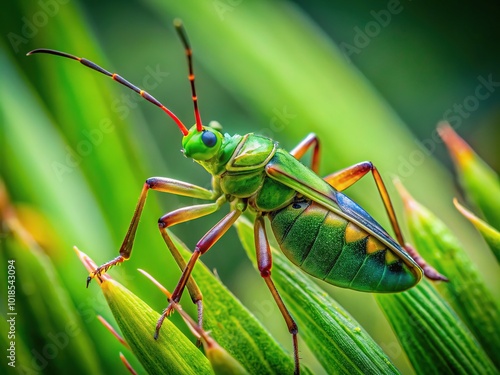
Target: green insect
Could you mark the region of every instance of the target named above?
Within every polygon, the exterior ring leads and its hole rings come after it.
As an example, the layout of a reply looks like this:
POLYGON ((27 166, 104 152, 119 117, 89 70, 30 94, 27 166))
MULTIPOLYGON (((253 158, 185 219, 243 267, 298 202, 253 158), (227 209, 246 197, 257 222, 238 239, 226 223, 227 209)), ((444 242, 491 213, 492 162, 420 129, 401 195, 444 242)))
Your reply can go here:
MULTIPOLYGON (((282 251, 293 263, 306 272, 333 285, 368 292, 399 292, 415 286, 424 275, 434 281, 447 279, 425 263, 413 248, 405 243, 388 193, 379 173, 371 162, 363 162, 322 178, 318 176, 320 149, 319 139, 311 133, 290 152, 279 147, 276 141, 256 134, 232 135, 221 132, 220 124, 213 122, 206 126, 201 121, 194 82, 192 51, 185 31, 180 21, 175 21, 175 27, 186 51, 196 124, 189 129, 167 108, 152 96, 116 74, 111 73, 88 60, 54 50, 37 49, 28 54, 47 53, 76 60, 88 67, 106 75, 136 92, 145 99, 159 107, 173 119, 183 134, 182 145, 184 155, 200 164, 212 177, 212 190, 206 189, 186 182, 160 177, 149 178, 145 182, 118 257, 102 265, 89 275, 87 283, 106 272, 109 268, 130 258, 137 227, 149 189, 213 202, 180 208, 161 217, 158 223, 162 237, 183 272, 172 296, 172 301, 178 302, 186 286, 198 309, 200 327, 202 322, 202 295, 191 275, 198 258, 212 247, 247 209, 255 213, 254 229, 258 268, 283 316, 293 339, 295 373, 299 374, 299 361, 297 337, 298 328, 282 300, 271 278, 272 258, 264 221, 265 216, 270 220, 272 229, 282 251), (227 203, 230 208, 229 213, 210 229, 197 244, 189 261, 185 262, 170 238, 167 228, 214 213, 227 203), (368 173, 372 173, 395 234, 395 240, 363 209, 341 192, 368 173), (312 159, 310 168, 298 161, 312 148, 312 159)), ((163 321, 172 311, 173 306, 171 301, 157 322, 155 339, 158 335, 163 321)))

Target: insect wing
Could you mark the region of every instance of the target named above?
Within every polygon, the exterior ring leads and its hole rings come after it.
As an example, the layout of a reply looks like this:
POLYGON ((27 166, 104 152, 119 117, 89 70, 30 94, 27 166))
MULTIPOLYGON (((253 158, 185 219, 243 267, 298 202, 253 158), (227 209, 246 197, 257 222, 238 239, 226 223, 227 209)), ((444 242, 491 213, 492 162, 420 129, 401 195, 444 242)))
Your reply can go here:
POLYGON ((336 196, 338 207, 351 218, 351 220, 372 234, 391 247, 396 253, 404 258, 406 263, 409 263, 415 267, 418 267, 413 259, 371 216, 364 209, 344 194, 340 192, 336 192, 336 196))
POLYGON ((339 192, 309 169, 282 149, 278 149, 275 155, 271 160, 266 167, 266 172, 268 176, 292 188, 299 193, 352 222, 358 225, 369 233, 376 237, 392 249, 396 254, 400 256, 405 263, 416 271, 420 268, 413 259, 366 211, 344 194, 339 192))

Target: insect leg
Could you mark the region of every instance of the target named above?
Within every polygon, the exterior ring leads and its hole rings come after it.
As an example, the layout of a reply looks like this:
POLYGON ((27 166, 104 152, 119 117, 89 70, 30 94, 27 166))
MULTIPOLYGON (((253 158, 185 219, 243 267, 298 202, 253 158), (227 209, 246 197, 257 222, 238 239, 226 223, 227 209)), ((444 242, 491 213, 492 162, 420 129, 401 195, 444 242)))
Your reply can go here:
POLYGON ((298 342, 297 338, 298 332, 298 328, 294 320, 290 314, 279 294, 271 277, 272 259, 270 247, 265 229, 265 224, 262 216, 258 216, 256 219, 254 229, 254 234, 258 266, 259 270, 267 285, 286 322, 289 331, 292 335, 293 343, 295 366, 294 374, 299 374, 300 370, 299 364, 298 347, 298 342))
POLYGON ((150 189, 163 192, 202 199, 213 200, 215 196, 214 192, 195 185, 180 181, 167 178, 155 177, 147 179, 142 190, 126 235, 120 248, 120 255, 114 259, 100 266, 87 277, 87 286, 94 277, 98 277, 107 271, 111 267, 124 261, 130 258, 138 224, 147 197, 147 193, 150 189))
POLYGON ((388 192, 380 174, 375 166, 370 161, 365 161, 346 168, 340 171, 328 175, 323 179, 339 191, 346 189, 354 184, 369 172, 371 172, 385 208, 398 243, 410 254, 415 261, 424 271, 425 276, 432 280, 442 280, 447 281, 448 279, 435 270, 432 266, 428 265, 425 261, 412 246, 405 242, 400 226, 398 221, 388 192))
POLYGON ((243 212, 235 208, 225 216, 213 227, 209 230, 197 244, 193 253, 182 273, 181 277, 177 285, 172 294, 171 301, 160 317, 156 326, 155 339, 158 337, 161 326, 164 320, 171 312, 173 308, 173 303, 179 302, 179 301, 186 286, 196 263, 199 257, 210 249, 226 232, 234 223, 243 212))
POLYGON ((297 159, 300 160, 307 151, 312 147, 314 147, 312 156, 311 165, 311 170, 318 174, 319 168, 319 161, 320 145, 318 137, 314 133, 310 133, 289 153, 297 159))
MULTIPOLYGON (((167 246, 181 270, 186 269, 186 262, 171 239, 169 234, 167 228, 183 222, 190 221, 216 212, 225 201, 225 197, 221 197, 217 202, 209 204, 199 205, 181 208, 163 215, 158 221, 159 230, 167 246)), ((200 290, 192 277, 189 278, 186 284, 193 303, 197 305, 198 311, 198 324, 201 328, 202 324, 203 311, 202 304, 202 294, 200 290)))

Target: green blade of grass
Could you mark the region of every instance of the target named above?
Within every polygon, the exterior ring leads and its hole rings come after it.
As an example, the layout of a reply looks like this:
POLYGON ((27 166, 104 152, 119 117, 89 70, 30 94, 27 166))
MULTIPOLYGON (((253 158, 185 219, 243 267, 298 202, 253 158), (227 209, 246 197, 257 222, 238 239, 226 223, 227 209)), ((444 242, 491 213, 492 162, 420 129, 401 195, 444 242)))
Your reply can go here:
POLYGON ((496 354, 500 353, 500 337, 497 333, 500 326, 500 307, 487 286, 480 272, 467 255, 459 242, 447 226, 431 212, 413 199, 399 182, 397 186, 405 205, 405 215, 412 238, 416 247, 427 262, 443 273, 451 281, 437 283, 436 287, 473 333, 494 362, 500 366, 500 357, 496 354))
MULTIPOLYGON (((299 332, 324 368, 329 373, 352 374, 382 373, 387 374, 395 374, 399 373, 382 350, 349 314, 334 300, 303 274, 284 257, 280 252, 273 250, 273 278, 286 304, 297 321, 299 328, 299 332)), ((247 219, 239 219, 236 225, 240 239, 249 257, 255 262, 255 249, 253 229, 247 219)))
POLYGON ((8 204, 3 184, 0 188, 0 221, 8 232, 1 240, 2 248, 0 255, 2 259, 2 282, 3 296, 13 296, 6 312, 6 319, 14 319, 14 345, 18 342, 20 348, 29 347, 29 356, 23 355, 27 352, 21 349, 17 369, 26 373, 40 372, 55 373, 62 372, 73 365, 85 372, 100 374, 100 361, 94 346, 84 327, 82 320, 75 309, 67 292, 64 288, 57 272, 50 259, 38 245, 16 217, 13 208, 8 204), (12 262, 12 268, 8 279, 6 274, 8 261, 12 262))
MULTIPOLYGON (((110 370, 114 364, 109 354, 116 345, 111 338, 99 340, 98 333, 90 329, 93 323, 93 315, 89 318, 88 311, 95 308, 95 302, 89 296, 84 287, 84 273, 73 272, 79 262, 71 256, 71 245, 77 243, 84 246, 99 244, 99 248, 110 254, 115 251, 108 226, 100 211, 94 195, 88 186, 81 169, 76 166, 61 182, 54 173, 51 165, 55 162, 65 162, 68 155, 65 139, 48 113, 37 93, 16 68, 8 55, 0 53, 0 69, 6 74, 0 89, 3 108, 10 108, 3 113, 5 121, 1 123, 6 136, 3 146, 9 157, 9 163, 0 163, 0 173, 5 177, 7 188, 15 200, 19 199, 42 216, 52 227, 57 229, 57 243, 52 243, 50 248, 51 260, 61 280, 62 286, 75 302, 70 299, 68 308, 75 308, 84 320, 83 332, 91 336, 101 363, 99 367, 100 371, 110 370), (35 117, 37 126, 32 125, 35 117)), ((32 222, 40 230, 42 223, 32 222)), ((50 346, 50 340, 46 336, 45 341, 50 346)), ((35 283, 36 288, 43 284, 35 283)), ((37 314, 35 309, 32 314, 37 314)))
MULTIPOLYGON (((231 355, 236 359, 252 374, 293 374, 294 366, 292 356, 284 351, 282 347, 277 343, 256 319, 221 283, 202 263, 198 262, 193 271, 193 277, 199 286, 203 294, 204 308, 204 321, 203 326, 218 343, 231 355)), ((181 241, 172 235, 174 243, 187 260, 191 253, 181 241)), ((311 374, 306 366, 302 366, 302 373, 311 374)))
MULTIPOLYGON (((177 302, 171 305, 175 311, 179 313, 186 324, 191 331, 203 345, 206 356, 210 362, 214 372, 218 375, 227 375, 231 374, 238 375, 247 375, 248 373, 245 368, 210 336, 208 332, 198 325, 182 308, 177 302)), ((168 290, 149 274, 142 270, 138 270, 152 281, 166 296, 169 301, 171 301, 172 295, 168 290)))
MULTIPOLYGON (((292 359, 265 330, 261 325, 221 283, 210 272, 202 263, 198 261, 192 275, 203 292, 205 302, 203 320, 204 329, 208 330, 213 338, 233 357, 238 361, 251 373, 281 374, 292 373, 294 365, 292 359)), ((122 330, 133 331, 136 323, 127 323, 123 320, 141 320, 140 314, 129 309, 126 306, 113 314, 119 313, 120 317, 116 319, 122 330)), ((172 235, 173 241, 183 256, 187 259, 191 254, 184 244, 172 235)), ((139 347, 141 353, 149 351, 152 347, 139 347)), ((154 325, 149 330, 149 336, 152 340, 154 325)), ((302 369, 304 374, 311 374, 304 365, 302 369)), ((119 300, 124 300, 126 303, 128 296, 121 296, 119 300)), ((126 333, 123 333, 132 348, 132 345, 126 333)), ((145 368, 150 368, 147 362, 143 364, 145 368)), ((161 330, 168 330, 170 326, 165 326, 161 330)), ((112 304, 116 302, 108 301, 113 310, 112 304)), ((144 304, 138 301, 129 303, 144 304)), ((152 309, 144 307, 146 312, 152 309)), ((139 338, 133 338, 139 342, 139 338)))
POLYGON ((500 181, 499 177, 472 149, 453 129, 449 124, 445 123, 439 125, 438 131, 445 143, 454 162, 459 178, 461 184, 467 197, 484 216, 487 222, 498 230, 500 230, 500 181))
MULTIPOLYGON (((137 296, 107 275, 104 275, 98 282, 119 327, 127 343, 148 373, 153 374, 213 374, 212 369, 208 360, 194 344, 169 320, 165 320, 159 337, 155 341, 153 334, 160 314, 156 312, 137 296)), ((77 249, 77 254, 89 272, 93 271, 96 267, 92 260, 77 249)))
MULTIPOLYGON (((11 324, 10 317, 6 316, 4 320, 3 314, 0 323, 0 343, 6 350, 4 359, 6 364, 4 366, 6 374, 17 373, 22 372, 26 374, 33 373, 36 369, 33 365, 32 361, 33 357, 28 348, 28 343, 19 332, 15 332, 16 328, 15 319, 11 324)), ((0 250, 4 250, 2 246, 0 246, 0 250)), ((3 261, 2 257, 0 254, 0 259, 3 261)), ((2 261, 2 265, 7 263, 2 261)))
POLYGON ((455 198, 454 203, 456 207, 460 212, 465 217, 472 223, 481 234, 495 256, 498 262, 500 262, 500 232, 476 216, 470 211, 458 203, 458 202, 455 198))
POLYGON ((101 285, 104 294, 112 312, 127 342, 145 369, 151 374, 211 374, 212 370, 208 360, 200 351, 174 324, 167 320, 165 321, 159 338, 155 341, 153 334, 160 314, 154 311, 144 302, 120 284, 113 280, 109 280, 101 285))
POLYGON ((468 329, 451 308, 441 297, 428 281, 424 280, 417 286, 403 293, 376 295, 377 301, 386 315, 398 338, 415 369, 418 374, 426 374, 430 373, 443 374, 497 374, 495 367, 468 329))

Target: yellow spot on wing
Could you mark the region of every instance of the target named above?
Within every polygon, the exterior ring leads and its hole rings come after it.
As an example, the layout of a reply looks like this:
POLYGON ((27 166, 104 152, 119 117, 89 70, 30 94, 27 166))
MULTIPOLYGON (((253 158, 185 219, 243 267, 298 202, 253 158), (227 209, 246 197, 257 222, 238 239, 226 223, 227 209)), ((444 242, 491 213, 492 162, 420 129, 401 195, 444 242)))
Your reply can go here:
POLYGON ((367 241, 366 248, 367 255, 384 249, 387 247, 384 244, 374 237, 372 236, 370 236, 367 241))
POLYGON ((393 251, 387 250, 385 256, 386 265, 394 262, 400 259, 392 252, 393 251))
POLYGON ((363 230, 351 222, 347 225, 345 233, 345 239, 347 243, 357 241, 362 239, 368 236, 368 233, 363 230))
POLYGON ((346 226, 346 220, 332 212, 329 212, 325 219, 324 225, 326 226, 337 227, 341 227, 346 226))

